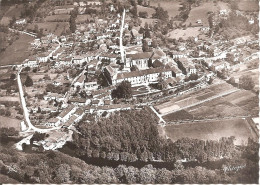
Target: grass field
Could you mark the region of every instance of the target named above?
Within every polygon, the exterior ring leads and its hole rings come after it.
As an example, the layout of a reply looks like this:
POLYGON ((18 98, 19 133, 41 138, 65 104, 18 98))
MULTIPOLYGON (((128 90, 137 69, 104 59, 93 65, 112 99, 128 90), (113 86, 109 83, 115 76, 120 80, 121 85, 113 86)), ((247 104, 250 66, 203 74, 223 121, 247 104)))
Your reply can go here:
POLYGON ((242 11, 258 11, 259 9, 258 0, 252 0, 248 1, 244 0, 240 0, 238 3, 238 9, 242 11))
POLYGON ((21 120, 9 118, 7 117, 0 116, 0 127, 13 127, 17 130, 20 131, 21 129, 21 124, 20 126, 21 120))
POLYGON ((189 38, 190 37, 197 37, 200 33, 199 29, 201 28, 197 27, 190 27, 188 28, 184 29, 186 30, 182 29, 176 29, 169 33, 168 36, 169 37, 173 39, 179 39, 181 37, 185 40, 189 38))
POLYGON ((42 29, 44 34, 53 33, 58 36, 60 36, 63 31, 64 30, 69 29, 69 23, 67 22, 46 22, 42 23, 37 23, 29 24, 27 28, 33 30, 35 25, 36 24, 37 24, 39 29, 43 28, 42 29))
POLYGON ((235 141, 233 142, 237 145, 246 144, 247 142, 248 137, 250 137, 256 139, 256 135, 255 134, 250 128, 246 120, 242 119, 234 119, 232 120, 227 120, 204 122, 189 123, 185 124, 175 125, 168 125, 164 127, 167 136, 173 141, 175 141, 181 138, 186 137, 197 139, 208 140, 217 140, 223 137, 235 136, 235 141))
POLYGON ((176 0, 167 1, 163 0, 160 1, 154 0, 150 2, 150 5, 153 6, 158 7, 158 3, 160 3, 160 5, 164 10, 168 11, 168 14, 170 18, 173 17, 174 17, 179 14, 179 9, 181 2, 176 0))
POLYGON ((137 6, 137 10, 138 16, 140 11, 145 12, 149 13, 148 14, 148 18, 152 18, 152 14, 155 13, 155 9, 151 8, 138 5, 137 6))
POLYGON ((30 45, 30 42, 33 41, 33 37, 32 37, 25 35, 20 35, 20 37, 18 40, 14 41, 12 45, 8 47, 5 51, 0 53, 0 59, 1 57, 0 64, 0 65, 19 64, 23 62, 29 56, 29 52, 28 49, 30 45))
POLYGON ((189 16, 185 23, 186 23, 186 25, 192 24, 196 24, 197 20, 201 20, 203 25, 206 26, 208 26, 208 12, 212 11, 213 12, 217 11, 219 8, 218 6, 214 6, 213 0, 208 2, 204 3, 197 7, 193 7, 190 12, 189 15, 189 16))
POLYGON ((0 97, 0 102, 3 101, 10 101, 14 102, 15 101, 19 101, 19 97, 17 96, 18 97, 14 96, 15 97, 11 96, 3 96, 5 97, 0 97))
POLYGON ((87 19, 91 19, 91 16, 87 14, 82 14, 84 15, 78 15, 76 19, 76 23, 85 23, 87 19))
POLYGON ((145 18, 140 18, 141 22, 142 20, 141 26, 144 27, 146 22, 147 24, 148 22, 148 25, 153 23, 154 22, 158 20, 156 19, 149 18, 143 19, 145 18))
POLYGON ((50 15, 52 16, 47 16, 44 20, 48 22, 68 22, 70 18, 70 15, 50 15))

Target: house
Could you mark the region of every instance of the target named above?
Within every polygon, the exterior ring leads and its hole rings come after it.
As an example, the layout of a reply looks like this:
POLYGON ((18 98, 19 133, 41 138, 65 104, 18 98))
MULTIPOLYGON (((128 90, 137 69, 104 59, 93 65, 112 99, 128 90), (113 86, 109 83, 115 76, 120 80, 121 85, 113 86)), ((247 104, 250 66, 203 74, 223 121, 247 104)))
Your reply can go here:
POLYGON ((76 110, 76 107, 74 105, 70 105, 62 111, 58 116, 57 118, 60 120, 62 121, 60 122, 66 122, 70 117, 76 110))
POLYGON ((100 6, 101 4, 101 2, 99 1, 88 1, 86 2, 88 6, 98 6, 96 5, 100 6))
POLYGON ((137 30, 133 29, 132 28, 131 33, 132 36, 135 40, 137 45, 138 44, 142 44, 143 34, 140 34, 137 30))
POLYGON ((79 87, 82 89, 84 85, 84 82, 86 77, 84 73, 81 73, 81 74, 74 84, 74 87, 75 89, 79 87))
POLYGON ((52 118, 48 120, 47 123, 45 123, 46 126, 51 127, 56 127, 60 124, 60 120, 57 118, 52 118))
POLYGON ((219 12, 220 15, 222 15, 226 16, 228 13, 229 12, 225 9, 221 9, 219 12))
POLYGON ((223 69, 230 69, 230 64, 227 62, 220 60, 222 61, 217 61, 213 63, 211 67, 213 71, 221 71, 223 69))
POLYGON ((72 62, 72 63, 77 64, 81 64, 85 62, 86 61, 84 57, 79 55, 77 55, 73 57, 72 62))
POLYGON ((177 61, 178 67, 185 75, 196 74, 197 72, 197 70, 194 64, 186 58, 179 58, 177 61))
MULTIPOLYGON (((106 75, 109 82, 113 85, 120 83, 123 81, 128 81, 132 84, 130 85, 137 85, 147 83, 156 83, 161 78, 166 79, 170 77, 172 77, 172 72, 170 68, 166 67, 162 67, 158 68, 153 68, 145 70, 139 71, 135 71, 123 73, 119 73, 113 74, 115 73, 110 74, 108 70, 105 74, 106 75)), ((107 70, 107 68, 104 69, 107 70)))
POLYGON ((254 24, 254 19, 252 18, 250 18, 249 22, 248 20, 249 24, 254 24))
POLYGON ((77 98, 71 98, 68 100, 71 104, 76 105, 82 105, 80 106, 85 105, 86 99, 84 98, 79 98, 75 97, 77 98))
POLYGON ((16 24, 21 25, 22 24, 26 24, 27 23, 26 19, 18 19, 20 20, 16 20, 15 23, 16 24))
POLYGON ((37 67, 38 65, 38 63, 35 56, 31 56, 25 61, 27 62, 22 65, 26 67, 28 66, 29 67, 37 67))
POLYGON ((147 69, 148 67, 148 61, 150 57, 151 57, 153 53, 151 52, 142 52, 144 53, 128 54, 126 56, 125 64, 124 66, 128 68, 129 68, 135 65, 136 66, 140 69, 147 69))
POLYGON ((166 63, 168 60, 166 55, 163 51, 163 50, 159 48, 160 49, 154 49, 153 53, 151 57, 152 64, 155 60, 158 60, 163 63, 166 63))
POLYGON ((98 88, 98 86, 97 81, 94 81, 90 82, 85 82, 84 86, 85 85, 84 87, 86 91, 97 90, 98 88))

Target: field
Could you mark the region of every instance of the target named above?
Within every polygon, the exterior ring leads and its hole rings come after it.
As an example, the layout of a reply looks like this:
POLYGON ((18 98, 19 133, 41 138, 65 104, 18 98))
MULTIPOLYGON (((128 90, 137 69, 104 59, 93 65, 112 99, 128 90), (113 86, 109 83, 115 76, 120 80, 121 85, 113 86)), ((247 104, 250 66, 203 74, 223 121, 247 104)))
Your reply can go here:
POLYGON ((20 131, 21 127, 21 120, 9 118, 7 117, 0 116, 0 127, 13 127, 17 130, 20 131))
MULTIPOLYGON (((206 26, 208 26, 208 12, 213 11, 211 12, 215 12, 221 9, 220 8, 217 4, 216 7, 213 2, 214 1, 210 1, 205 3, 204 3, 197 7, 192 7, 191 12, 190 10, 189 16, 185 23, 188 25, 191 23, 192 25, 196 24, 197 20, 201 20, 203 25, 206 26)), ((221 6, 223 6, 222 3, 221 6)))
POLYGON ((253 93, 249 91, 244 90, 240 90, 231 94, 212 100, 183 110, 168 114, 163 117, 165 121, 171 122, 174 121, 176 122, 184 120, 190 120, 195 119, 193 120, 211 119, 227 117, 241 116, 245 116, 252 115, 257 116, 259 111, 258 103, 259 101, 257 96, 253 93))
POLYGON ((3 101, 19 101, 19 97, 17 96, 3 96, 5 97, 0 97, 0 102, 3 101))
POLYGON ((152 14, 155 13, 155 9, 151 8, 138 5, 137 6, 137 10, 138 16, 140 11, 145 12, 149 13, 148 14, 148 18, 152 18, 152 14))
POLYGON ((30 42, 33 41, 33 37, 32 37, 25 35, 20 35, 20 37, 18 40, 14 41, 12 45, 8 47, 5 51, 0 53, 0 59, 1 57, 0 64, 0 65, 19 64, 23 62, 29 56, 29 52, 28 49, 30 45, 30 42))
POLYGON ((68 22, 70 18, 70 15, 50 15, 52 16, 47 16, 45 19, 46 22, 68 22))
POLYGON ((225 83, 222 83, 220 84, 213 85, 206 89, 202 89, 195 92, 190 93, 185 95, 173 98, 169 101, 155 106, 156 109, 159 110, 160 113, 165 114, 172 111, 177 111, 182 108, 199 102, 205 100, 214 96, 222 94, 231 90, 235 88, 229 84, 225 83))
POLYGON ((84 15, 78 15, 76 19, 76 23, 84 23, 88 20, 86 19, 91 19, 91 16, 87 14, 82 14, 84 15))
POLYGON ((153 24, 153 22, 157 21, 157 19, 147 18, 143 19, 145 18, 140 18, 141 22, 142 20, 141 26, 144 27, 146 22, 147 24, 148 22, 148 26, 149 24, 153 24))
POLYGON ((169 33, 168 36, 170 38, 175 39, 179 39, 181 37, 185 40, 189 38, 190 37, 197 37, 200 33, 199 29, 201 28, 197 27, 190 27, 188 28, 184 29, 186 30, 182 29, 176 29, 169 33))
POLYGON ((173 18, 177 15, 179 14, 179 7, 181 6, 180 4, 181 2, 176 0, 166 1, 164 0, 160 1, 154 0, 150 2, 150 5, 153 6, 158 7, 158 3, 160 3, 160 5, 164 10, 168 11, 169 18, 173 17, 173 18))
POLYGON ((240 2, 238 2, 238 9, 242 11, 258 11, 259 9, 258 2, 259 4, 258 0, 249 0, 251 1, 240 0, 240 2))
POLYGON ((49 32, 56 34, 54 35, 60 36, 63 31, 64 30, 69 29, 69 23, 67 22, 46 22, 42 23, 37 23, 29 24, 27 28, 33 30, 34 30, 34 26, 37 24, 39 29, 43 28, 43 33, 46 34, 51 33, 49 32))
POLYGON ((186 137, 197 139, 208 140, 217 140, 223 137, 235 136, 235 141, 233 142, 237 145, 246 144, 247 142, 248 137, 250 137, 256 139, 256 135, 255 134, 247 122, 243 119, 233 119, 231 120, 223 120, 219 121, 201 122, 191 123, 176 125, 168 125, 164 127, 166 134, 171 140, 175 141, 181 138, 186 137))

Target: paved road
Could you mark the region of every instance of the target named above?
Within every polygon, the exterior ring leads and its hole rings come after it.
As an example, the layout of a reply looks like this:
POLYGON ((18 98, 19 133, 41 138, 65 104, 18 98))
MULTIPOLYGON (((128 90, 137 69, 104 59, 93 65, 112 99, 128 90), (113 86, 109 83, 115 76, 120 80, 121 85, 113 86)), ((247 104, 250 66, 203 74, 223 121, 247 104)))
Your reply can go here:
POLYGON ((25 34, 35 38, 37 38, 37 36, 31 33, 26 32, 24 31, 20 31, 15 29, 9 28, 10 31, 15 32, 19 32, 21 34, 25 34))
POLYGON ((61 127, 57 127, 48 129, 44 129, 36 128, 31 122, 29 116, 29 112, 26 106, 26 103, 23 90, 22 84, 20 76, 20 73, 23 68, 19 69, 19 70, 17 74, 17 79, 19 90, 20 98, 24 114, 24 117, 27 124, 28 128, 25 132, 37 131, 38 132, 47 132, 53 130, 59 129, 61 127))

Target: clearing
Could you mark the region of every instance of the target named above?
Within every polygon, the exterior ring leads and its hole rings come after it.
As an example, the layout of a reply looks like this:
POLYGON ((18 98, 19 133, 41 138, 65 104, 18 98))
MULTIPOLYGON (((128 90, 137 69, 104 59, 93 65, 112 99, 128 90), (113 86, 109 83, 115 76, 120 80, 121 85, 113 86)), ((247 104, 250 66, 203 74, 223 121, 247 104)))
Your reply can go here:
POLYGON ((249 0, 251 1, 240 0, 238 3, 238 9, 242 11, 259 11, 259 7, 258 2, 259 4, 258 0, 249 0))
POLYGON ((180 11, 179 12, 179 8, 182 6, 180 4, 182 3, 179 1, 167 1, 163 0, 161 1, 153 0, 155 1, 151 1, 150 4, 151 6, 158 7, 158 2, 162 8, 167 11, 168 11, 169 18, 173 17, 173 18, 177 15, 178 15, 180 11))
POLYGON ((24 60, 28 58, 30 53, 28 50, 29 47, 34 38, 30 36, 26 35, 20 35, 19 39, 15 41, 14 41, 12 45, 7 47, 7 49, 3 52, 0 53, 1 63, 0 61, 0 66, 3 65, 17 64, 21 64, 24 60))
POLYGON ((172 39, 177 39, 177 41, 180 37, 185 40, 189 38, 190 37, 198 37, 198 36, 200 33, 200 27, 189 27, 185 29, 176 29, 170 32, 169 31, 168 37, 172 39))
POLYGON ((22 130, 21 129, 21 120, 9 118, 7 117, 0 116, 0 127, 13 127, 18 131, 22 130))
POLYGON ((217 140, 221 138, 222 137, 226 137, 235 136, 236 140, 235 138, 234 144, 239 145, 246 144, 249 136, 250 137, 254 139, 258 139, 256 135, 253 131, 250 126, 245 119, 231 119, 229 120, 212 121, 204 122, 200 122, 183 124, 175 125, 168 125, 164 127, 167 136, 173 141, 175 141, 181 138, 187 137, 190 138, 206 140, 217 140))

